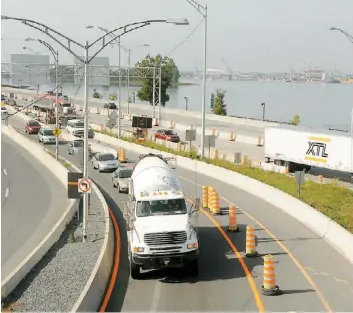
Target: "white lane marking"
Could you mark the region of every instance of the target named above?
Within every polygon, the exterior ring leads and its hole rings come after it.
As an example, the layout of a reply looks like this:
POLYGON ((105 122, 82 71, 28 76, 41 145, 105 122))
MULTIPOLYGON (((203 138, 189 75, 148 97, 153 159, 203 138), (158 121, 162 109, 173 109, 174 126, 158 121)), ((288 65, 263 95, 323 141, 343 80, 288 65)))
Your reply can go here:
POLYGON ((7 198, 9 194, 9 188, 6 188, 5 194, 5 198, 7 198))
POLYGON ((159 303, 161 294, 162 284, 158 281, 156 281, 154 290, 152 298, 152 302, 150 312, 157 312, 157 307, 159 303))
POLYGON ((7 176, 7 172, 5 168, 4 167, 3 171, 5 175, 6 176, 7 176))

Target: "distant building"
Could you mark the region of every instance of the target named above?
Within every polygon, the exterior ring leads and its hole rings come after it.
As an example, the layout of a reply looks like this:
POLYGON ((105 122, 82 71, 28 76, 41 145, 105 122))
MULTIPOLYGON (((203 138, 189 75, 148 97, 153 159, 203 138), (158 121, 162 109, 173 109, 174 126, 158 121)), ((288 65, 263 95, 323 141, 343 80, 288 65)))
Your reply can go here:
POLYGON ((10 83, 16 85, 24 85, 35 86, 39 84, 44 84, 48 83, 48 76, 46 75, 48 67, 50 63, 49 55, 22 54, 11 54, 11 64, 10 83))
MULTIPOLYGON (((88 82, 88 86, 110 86, 110 79, 109 74, 110 68, 109 61, 109 57, 95 57, 88 66, 89 77, 88 82)), ((83 63, 79 59, 75 57, 74 59, 75 75, 75 84, 78 85, 80 84, 84 71, 83 68, 83 63)), ((79 56, 83 59, 85 57, 79 56)))

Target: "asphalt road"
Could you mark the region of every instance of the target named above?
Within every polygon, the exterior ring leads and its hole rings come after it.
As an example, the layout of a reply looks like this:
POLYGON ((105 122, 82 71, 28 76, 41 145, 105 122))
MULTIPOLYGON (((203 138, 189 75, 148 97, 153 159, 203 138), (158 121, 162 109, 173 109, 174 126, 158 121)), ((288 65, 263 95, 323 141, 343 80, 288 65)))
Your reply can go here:
MULTIPOLYGON (((127 200, 127 196, 118 192, 111 184, 111 174, 94 172, 90 167, 89 174, 106 192, 110 200, 110 204, 119 222, 122 241, 119 275, 107 309, 109 311, 225 311, 353 311, 353 266, 321 238, 291 217, 261 199, 253 196, 237 188, 195 173, 178 169, 185 193, 191 197, 201 196, 201 184, 211 184, 216 186, 221 196, 221 207, 225 209, 224 215, 213 217, 200 212, 199 222, 200 250, 200 276, 193 281, 178 270, 163 272, 158 271, 146 273, 142 280, 130 280, 125 228, 119 207, 127 200), (267 297, 260 294, 263 277, 263 261, 261 256, 269 253, 273 254, 276 261, 277 284, 285 294, 275 297, 267 297), (246 224, 254 224, 258 240, 259 258, 243 258, 245 239, 245 228, 246 224), (242 232, 223 235, 220 229, 226 229, 228 218, 226 211, 229 201, 240 207, 237 218, 242 232)), ((82 164, 78 157, 67 155, 67 145, 60 145, 60 154, 76 165, 82 164)), ((135 160, 137 156, 127 151, 128 158, 135 160)), ((32 136, 36 140, 36 135, 32 136)))
POLYGON ((67 193, 64 187, 52 173, 42 166, 40 162, 8 137, 2 134, 2 170, 2 188, 1 225, 1 265, 2 277, 5 278, 40 242, 55 224, 66 208, 68 204, 67 193))
MULTIPOLYGON (((219 151, 220 154, 225 153, 228 155, 232 155, 236 152, 241 152, 242 155, 245 155, 256 161, 265 161, 264 154, 264 146, 258 146, 235 141, 230 141, 223 139, 216 139, 216 147, 219 151)), ((349 173, 326 169, 313 167, 308 176, 311 180, 318 181, 318 175, 322 175, 326 178, 337 178, 341 180, 347 188, 353 189, 353 187, 349 173)), ((101 124, 105 125, 109 117, 102 115, 90 113, 89 116, 89 122, 96 124, 101 124)), ((132 131, 131 121, 122 119, 122 129, 128 131, 132 131)), ((176 131, 182 140, 186 139, 185 138, 185 130, 174 129, 175 133, 176 131)), ((196 141, 191 144, 200 147, 201 143, 201 135, 196 135, 196 141)), ((166 129, 166 127, 155 127, 149 131, 153 135, 157 129, 166 129)), ((208 149, 206 149, 206 156, 210 155, 208 149)), ((257 134, 263 136, 263 128, 262 130, 262 134, 257 134)), ((77 113, 82 114, 82 111, 77 113)), ((188 125, 192 125, 192 121, 191 123, 188 125)))
MULTIPOLYGON (((230 141, 223 139, 216 139, 216 146, 221 156, 224 152, 228 155, 232 155, 236 152, 241 152, 242 155, 246 155, 253 160, 264 162, 264 146, 260 147, 253 145, 236 141, 230 141)), ((309 175, 308 173, 307 178, 318 182, 318 175, 324 175, 324 181, 328 181, 333 178, 341 180, 343 184, 348 188, 353 189, 353 185, 351 182, 351 178, 349 173, 313 167, 309 175)), ((108 119, 107 116, 91 113, 89 113, 89 122, 96 124, 101 124, 105 125, 108 119)), ((259 135, 263 138, 263 129, 259 128, 249 127, 243 135, 255 137, 259 135), (251 135, 251 131, 257 133, 251 135)), ((132 131, 131 121, 122 119, 122 129, 128 131, 132 131)), ((176 127, 175 131, 180 135, 181 140, 185 140, 185 130, 178 130, 176 127)), ((201 135, 197 135, 196 140, 192 145, 200 147, 201 143, 201 135)), ((149 131, 153 136, 157 129, 167 129, 164 127, 155 127, 149 131)), ((189 116, 188 125, 195 125, 197 124, 192 117, 189 116)), ((178 117, 174 117, 174 120, 184 122, 184 118, 188 118, 180 115, 178 117)), ((25 105, 27 102, 19 99, 16 103, 25 105)), ((147 112, 152 108, 146 106, 147 112)), ((206 150, 206 155, 209 156, 209 151, 206 150)), ((142 112, 138 114, 146 114, 146 111, 142 112)), ((78 114, 83 114, 79 110, 78 114)))

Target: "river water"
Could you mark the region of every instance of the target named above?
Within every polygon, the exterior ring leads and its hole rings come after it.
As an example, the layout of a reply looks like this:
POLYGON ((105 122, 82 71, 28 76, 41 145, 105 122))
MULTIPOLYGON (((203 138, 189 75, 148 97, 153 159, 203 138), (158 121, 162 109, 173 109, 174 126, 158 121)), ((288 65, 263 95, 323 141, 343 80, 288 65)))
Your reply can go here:
MULTIPOLYGON (((301 125, 317 127, 328 126, 348 130, 351 122, 351 112, 353 108, 353 84, 335 84, 316 82, 295 83, 242 81, 216 80, 207 80, 206 106, 209 111, 210 97, 219 87, 226 91, 225 101, 227 105, 228 115, 244 116, 256 118, 262 118, 263 113, 261 103, 265 102, 265 118, 270 120, 283 121, 290 121, 296 113, 301 118, 301 125)), ((190 85, 182 85, 168 90, 171 99, 165 106, 185 109, 186 97, 188 98, 188 110, 201 110, 201 100, 202 90, 201 80, 183 80, 194 84, 190 85)), ((105 99, 111 93, 118 93, 118 85, 109 87, 91 86, 88 94, 92 95, 94 89, 103 94, 105 99)), ((70 86, 64 85, 62 92, 71 96, 77 92, 78 86, 70 86)), ((122 99, 126 102, 128 92, 127 87, 122 87, 122 99)), ((39 87, 41 91, 49 90, 54 86, 43 85, 39 87)), ((82 85, 77 94, 80 98, 84 95, 82 85)), ((137 92, 140 87, 131 87, 130 92, 137 92)), ((135 102, 140 102, 137 98, 135 102)))

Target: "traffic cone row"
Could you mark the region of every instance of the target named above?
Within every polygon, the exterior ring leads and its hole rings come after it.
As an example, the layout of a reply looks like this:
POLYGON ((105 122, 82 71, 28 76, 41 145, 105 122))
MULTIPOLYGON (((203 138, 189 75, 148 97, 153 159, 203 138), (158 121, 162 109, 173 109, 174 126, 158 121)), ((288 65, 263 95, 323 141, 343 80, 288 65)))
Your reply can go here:
POLYGON ((124 148, 119 148, 118 158, 120 162, 125 163, 126 161, 126 153, 124 148))
MULTIPOLYGON (((274 264, 273 256, 269 254, 269 255, 264 256, 264 270, 263 285, 261 286, 262 294, 266 296, 270 296, 279 295, 283 293, 280 289, 276 283, 275 271, 274 264)), ((220 214, 219 199, 219 195, 215 187, 203 185, 202 188, 202 207, 209 210, 213 214, 220 214)), ((245 257, 255 257, 259 256, 259 255, 256 249, 257 244, 256 239, 255 231, 253 225, 247 225, 246 229, 245 242, 245 257)), ((229 204, 229 211, 228 232, 239 232, 239 227, 237 223, 236 208, 235 204, 229 204)))
POLYGON ((202 207, 205 209, 209 208, 208 207, 208 186, 202 186, 202 207))

